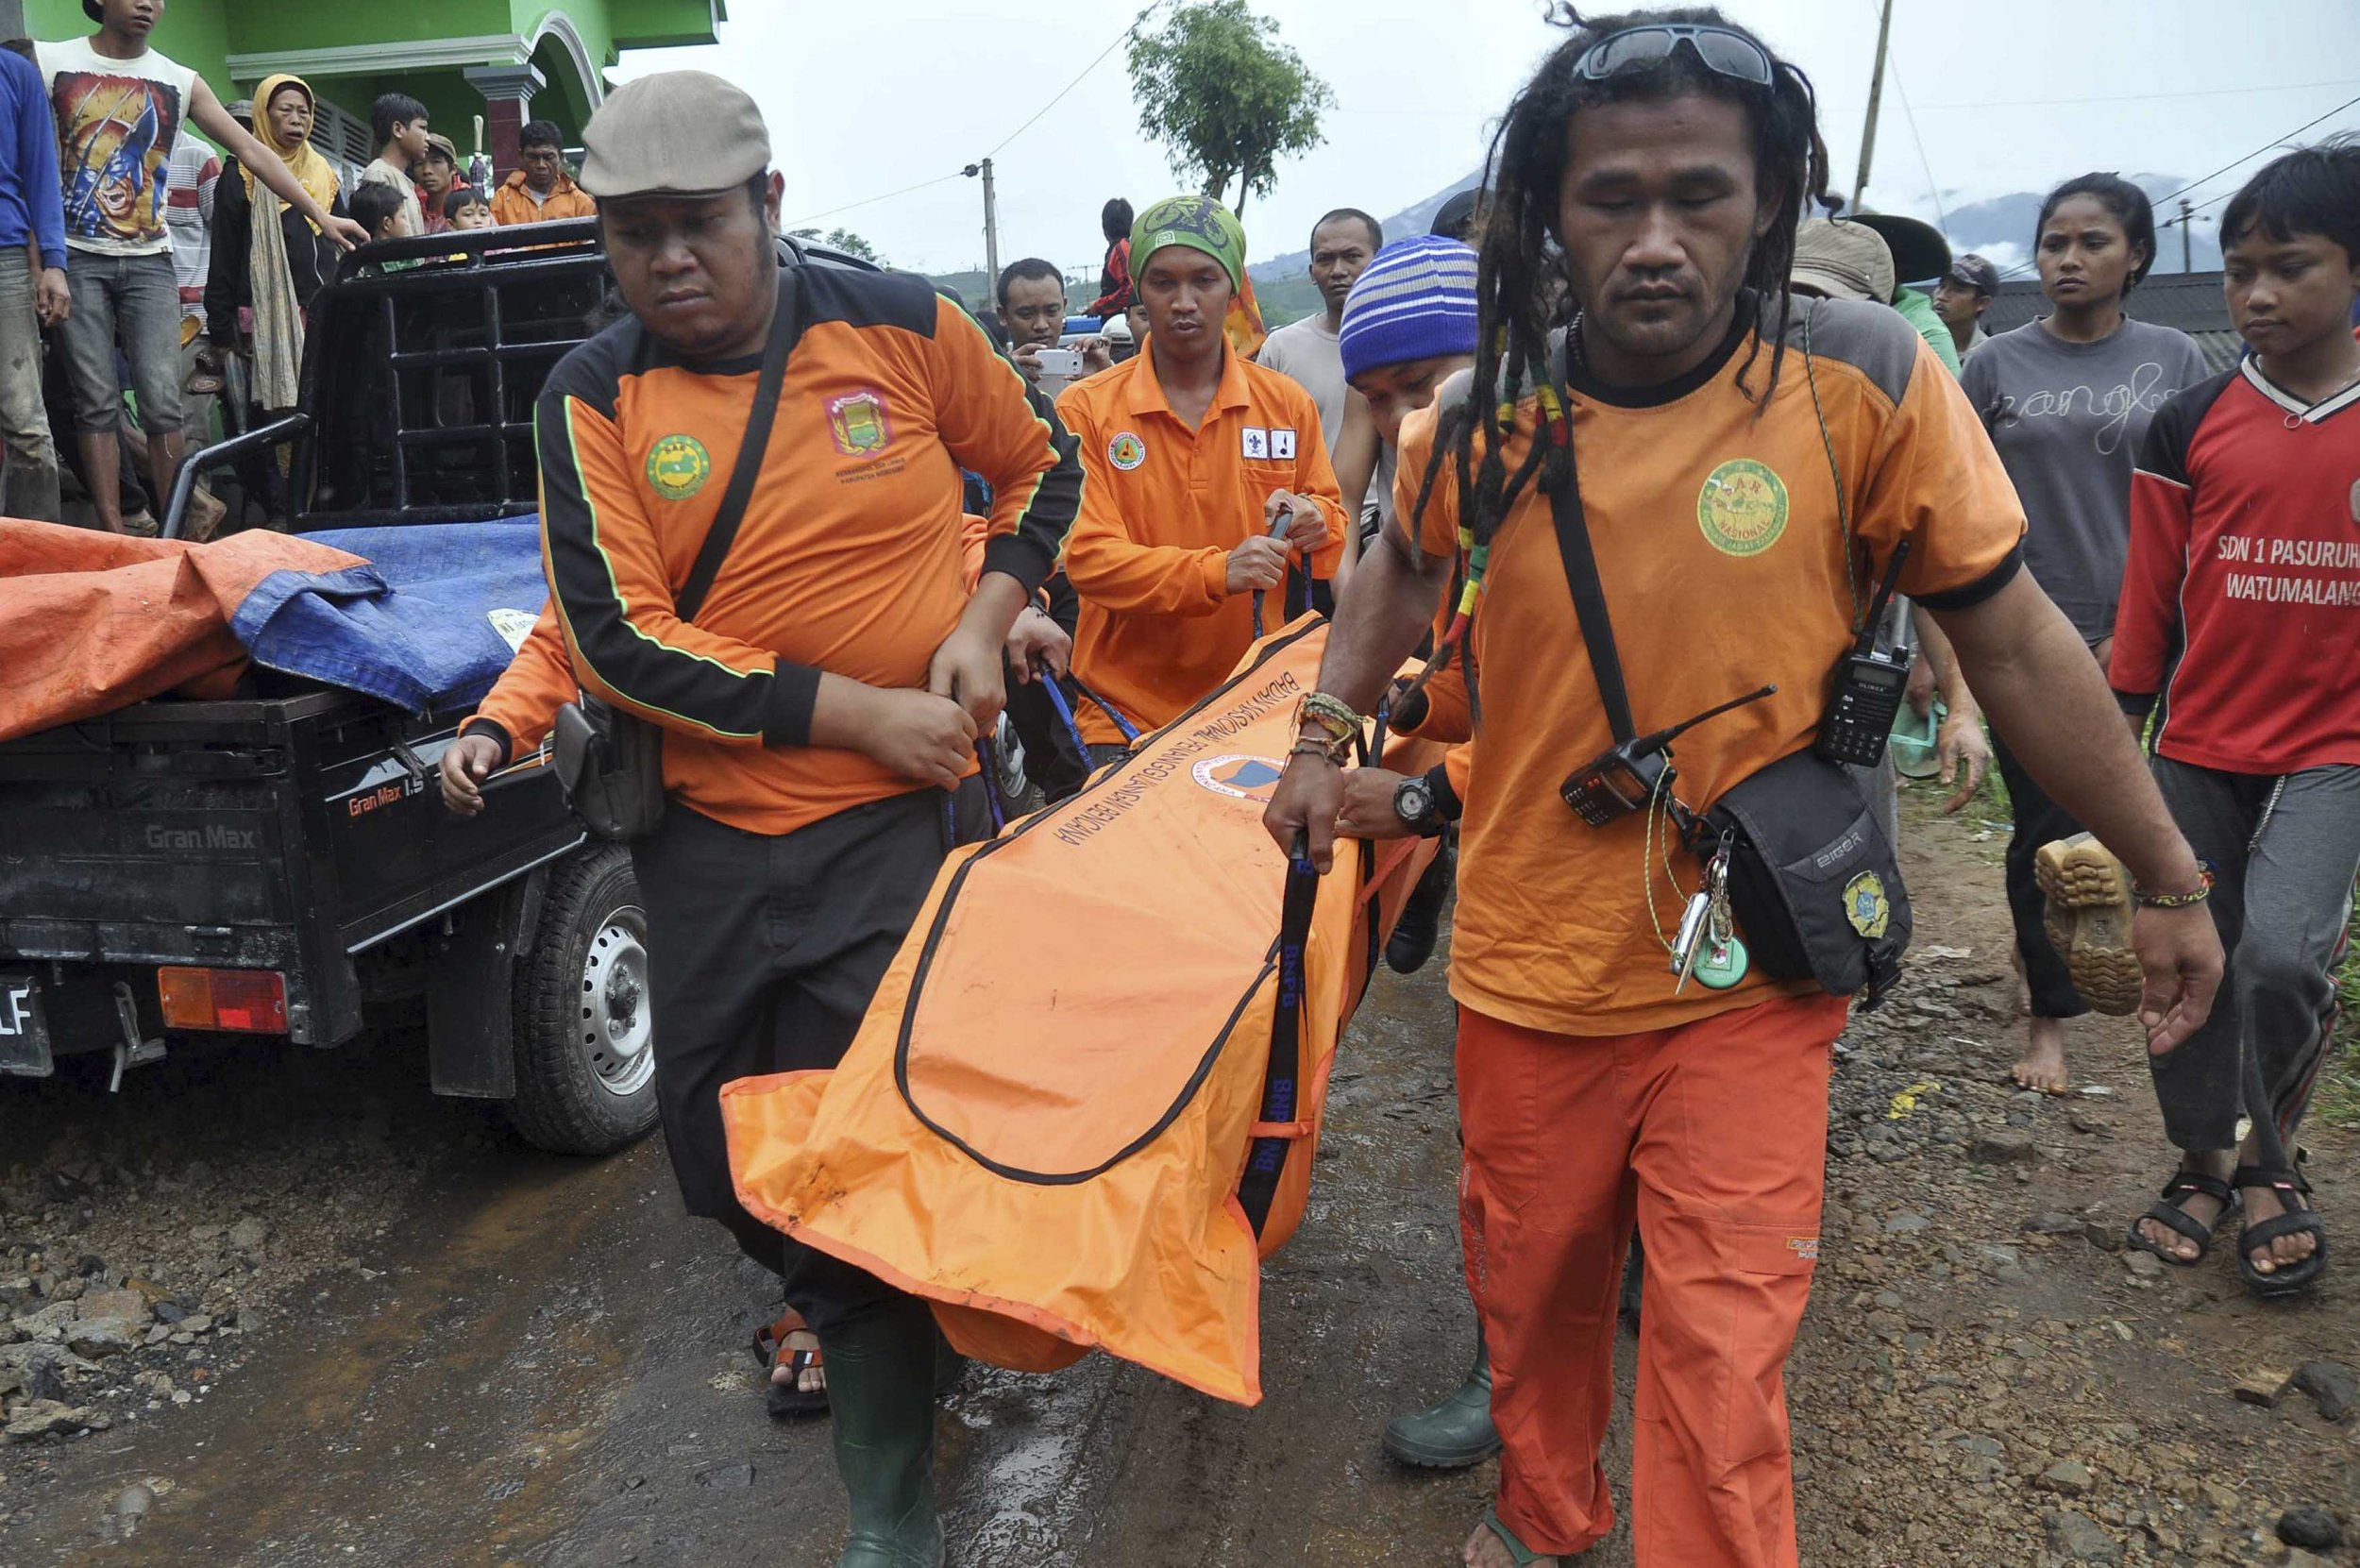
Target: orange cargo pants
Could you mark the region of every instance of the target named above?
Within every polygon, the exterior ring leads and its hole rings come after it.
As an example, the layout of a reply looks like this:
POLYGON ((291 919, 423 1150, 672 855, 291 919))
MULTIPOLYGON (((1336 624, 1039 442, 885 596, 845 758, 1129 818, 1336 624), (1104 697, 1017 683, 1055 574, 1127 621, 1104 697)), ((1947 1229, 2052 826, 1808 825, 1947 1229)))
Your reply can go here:
POLYGON ((1504 1443, 1498 1509, 1503 1522, 1534 1552, 1571 1556, 1606 1536, 1615 1521, 1599 1453, 1613 1408, 1612 1355, 1620 1273, 1635 1221, 1645 1245, 1632 1488, 1634 1554, 1641 1568, 1795 1568, 1791 1456, 1781 1370, 1807 1301, 1818 1248, 1831 1047, 1846 1018, 1841 998, 1778 998, 1674 1029, 1618 1037, 1555 1036, 1462 1009, 1456 1058, 1465 1149, 1461 1202, 1466 1271, 1493 1365, 1492 1414, 1504 1443))

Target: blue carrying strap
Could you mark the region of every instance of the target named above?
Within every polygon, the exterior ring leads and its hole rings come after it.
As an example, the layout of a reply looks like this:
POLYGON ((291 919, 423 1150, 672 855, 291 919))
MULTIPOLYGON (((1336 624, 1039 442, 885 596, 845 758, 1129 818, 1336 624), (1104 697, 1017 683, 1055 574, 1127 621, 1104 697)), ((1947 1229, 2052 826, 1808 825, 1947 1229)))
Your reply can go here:
MULTIPOLYGON (((1307 973, 1306 953, 1321 880, 1308 856, 1306 841, 1299 835, 1290 852, 1276 954, 1276 991, 1264 1088, 1256 1121, 1268 1127, 1293 1122, 1299 1106, 1302 1049, 1307 1019, 1307 973)), ((1271 1134, 1253 1139, 1238 1189, 1239 1202, 1257 1239, 1264 1232, 1290 1149, 1302 1139, 1271 1134)))
MULTIPOLYGON (((1111 703, 1086 684, 1075 672, 1069 670, 1067 679, 1076 694, 1102 711, 1115 726, 1127 743, 1136 742, 1141 732, 1111 703)), ((1070 723, 1071 719, 1070 708, 1060 699, 1058 705, 1070 723)), ((1078 727, 1074 733, 1079 740, 1078 727)))

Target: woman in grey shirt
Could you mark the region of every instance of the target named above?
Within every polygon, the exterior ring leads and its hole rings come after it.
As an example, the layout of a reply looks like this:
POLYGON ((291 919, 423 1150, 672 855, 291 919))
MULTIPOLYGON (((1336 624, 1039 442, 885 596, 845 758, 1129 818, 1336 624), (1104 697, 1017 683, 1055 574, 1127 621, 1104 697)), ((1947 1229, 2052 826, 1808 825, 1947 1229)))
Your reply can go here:
MULTIPOLYGON (((2103 668, 2110 651, 2116 606, 2128 552, 2130 473, 2156 408, 2207 374, 2200 352, 2185 333, 2127 318, 2124 300, 2154 261, 2155 238, 2150 201, 2137 187, 2113 174, 2092 173, 2059 185, 2043 202, 2036 231, 2036 258, 2050 314, 1982 344, 1962 371, 1962 385, 1984 424, 2027 511, 2026 564, 2037 582, 2079 630, 2103 668)), ((2006 857, 2006 880, 2019 961, 2031 998, 2029 1038, 2012 1074, 2025 1087, 2061 1094, 2068 1086, 2062 1020, 2088 1011, 2043 929, 2043 899, 2034 878, 2034 858, 2041 845, 2082 831, 2025 774, 2001 735, 1994 734, 1996 758, 2013 804, 2014 833, 2006 857)))

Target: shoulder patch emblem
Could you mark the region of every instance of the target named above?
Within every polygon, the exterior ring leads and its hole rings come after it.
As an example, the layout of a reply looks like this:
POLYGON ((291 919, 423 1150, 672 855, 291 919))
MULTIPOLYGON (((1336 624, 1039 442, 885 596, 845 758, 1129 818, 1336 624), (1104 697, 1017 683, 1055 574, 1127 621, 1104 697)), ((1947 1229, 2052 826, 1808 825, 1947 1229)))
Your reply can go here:
POLYGON ((1125 472, 1134 471, 1146 462, 1147 450, 1141 438, 1132 431, 1124 430, 1116 434, 1109 443, 1107 450, 1108 461, 1117 470, 1125 472))
POLYGON ((1781 479, 1768 465, 1749 458, 1723 462, 1705 479, 1696 501, 1697 519, 1706 540, 1724 554, 1739 557, 1753 556, 1769 548, 1782 535, 1788 520, 1790 497, 1781 479))
POLYGON ((711 463, 706 447, 695 436, 675 433, 659 439, 649 450, 645 470, 649 484, 658 497, 672 500, 686 500, 700 492, 711 475, 711 463))
POLYGON ((885 401, 880 393, 866 389, 829 400, 826 407, 831 438, 838 452, 848 457, 867 457, 887 447, 893 438, 885 401))
POLYGON ((1873 941, 1882 937, 1888 930, 1891 913, 1890 904, 1882 879, 1874 871, 1863 871, 1846 885, 1843 894, 1846 919, 1863 938, 1873 941))

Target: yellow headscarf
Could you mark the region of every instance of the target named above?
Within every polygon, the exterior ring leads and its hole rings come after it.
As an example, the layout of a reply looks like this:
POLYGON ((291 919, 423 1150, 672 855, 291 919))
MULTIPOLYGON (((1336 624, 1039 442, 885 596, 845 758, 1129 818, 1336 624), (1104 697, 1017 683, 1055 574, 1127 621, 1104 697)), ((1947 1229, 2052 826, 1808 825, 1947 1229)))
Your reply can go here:
MULTIPOLYGON (((340 182, 335 167, 307 141, 298 141, 292 146, 281 143, 269 112, 270 104, 281 89, 291 87, 302 93, 316 113, 316 98, 307 83, 293 75, 281 74, 266 77, 254 94, 254 136, 281 158, 305 190, 315 198, 323 210, 329 209, 337 197, 340 182)), ((254 195, 256 180, 252 169, 242 169, 248 195, 254 195)))

